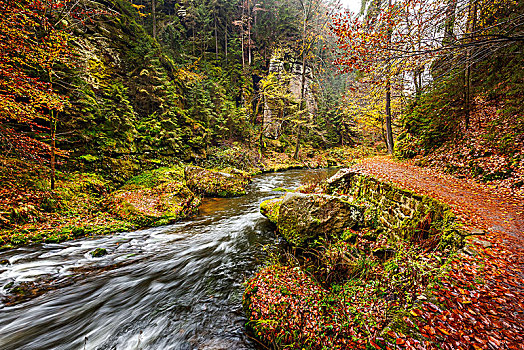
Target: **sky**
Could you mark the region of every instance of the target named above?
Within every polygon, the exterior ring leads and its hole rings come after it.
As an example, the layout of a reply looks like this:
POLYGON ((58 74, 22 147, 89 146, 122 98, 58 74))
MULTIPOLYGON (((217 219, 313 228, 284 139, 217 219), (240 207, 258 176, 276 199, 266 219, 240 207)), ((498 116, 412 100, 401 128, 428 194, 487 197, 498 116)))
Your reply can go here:
POLYGON ((344 8, 349 8, 350 11, 357 13, 360 11, 361 5, 361 0, 341 0, 341 2, 344 8))

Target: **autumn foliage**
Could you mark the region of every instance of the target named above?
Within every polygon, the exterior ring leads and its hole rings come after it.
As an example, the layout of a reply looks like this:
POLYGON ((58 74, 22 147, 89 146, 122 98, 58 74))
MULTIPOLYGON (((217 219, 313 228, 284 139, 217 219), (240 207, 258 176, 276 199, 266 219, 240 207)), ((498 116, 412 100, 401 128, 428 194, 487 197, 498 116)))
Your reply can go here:
POLYGON ((70 22, 81 19, 83 15, 79 8, 66 1, 32 1, 20 0, 14 1, 0 0, 0 146, 8 153, 40 160, 50 150, 42 136, 48 129, 50 120, 68 104, 67 98, 57 92, 53 84, 56 66, 60 64, 72 64, 73 51, 70 45, 71 37, 68 26, 70 22))

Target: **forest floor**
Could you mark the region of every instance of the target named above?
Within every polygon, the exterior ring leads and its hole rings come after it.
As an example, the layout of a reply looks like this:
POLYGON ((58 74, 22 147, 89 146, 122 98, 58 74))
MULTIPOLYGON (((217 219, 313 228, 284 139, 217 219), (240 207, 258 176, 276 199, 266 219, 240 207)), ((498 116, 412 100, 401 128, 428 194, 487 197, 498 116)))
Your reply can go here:
POLYGON ((411 312, 414 322, 422 335, 427 341, 420 342, 400 334, 394 334, 397 339, 397 344, 414 348, 432 348, 434 344, 440 344, 441 348, 458 349, 524 349, 524 199, 520 194, 508 189, 480 183, 469 179, 459 179, 430 168, 422 168, 406 163, 395 162, 385 157, 372 157, 361 161, 357 167, 362 171, 414 191, 437 199, 450 205, 465 226, 485 230, 485 234, 481 236, 471 236, 464 250, 452 260, 448 275, 442 281, 442 286, 433 292, 441 307, 429 302, 423 303, 420 308, 411 312))

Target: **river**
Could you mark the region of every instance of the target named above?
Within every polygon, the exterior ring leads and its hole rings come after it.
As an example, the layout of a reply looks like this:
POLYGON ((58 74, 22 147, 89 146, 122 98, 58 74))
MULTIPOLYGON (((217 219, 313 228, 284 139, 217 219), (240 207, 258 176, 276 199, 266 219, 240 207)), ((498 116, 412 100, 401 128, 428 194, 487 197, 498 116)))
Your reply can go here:
POLYGON ((294 188, 307 181, 333 174, 333 169, 322 170, 297 170, 256 176, 249 186, 247 195, 239 198, 204 200, 198 215, 190 219, 171 225, 105 236, 85 238, 58 244, 47 244, 22 247, 0 253, 0 261, 7 260, 8 264, 0 265, 0 298, 7 292, 2 286, 24 282, 45 282, 56 287, 40 296, 13 306, 0 305, 0 350, 86 349, 255 349, 256 345, 245 332, 245 319, 241 304, 243 288, 242 283, 256 272, 265 260, 264 246, 276 243, 277 239, 269 222, 259 212, 259 204, 264 200, 282 194, 271 190, 279 187, 294 188), (94 259, 89 253, 98 247, 107 248, 108 255, 94 259))

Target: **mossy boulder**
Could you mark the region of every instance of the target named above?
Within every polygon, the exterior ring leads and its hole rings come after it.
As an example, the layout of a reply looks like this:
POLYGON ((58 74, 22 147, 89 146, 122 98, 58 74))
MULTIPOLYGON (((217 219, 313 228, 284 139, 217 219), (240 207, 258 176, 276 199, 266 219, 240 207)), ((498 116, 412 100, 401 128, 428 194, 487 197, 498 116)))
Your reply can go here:
MULTIPOLYGON (((342 233, 345 228, 360 226, 363 222, 363 209, 340 198, 335 196, 314 194, 288 193, 282 198, 278 209, 278 213, 275 213, 275 206, 279 204, 275 201, 264 204, 264 208, 272 208, 273 210, 269 216, 277 216, 276 222, 280 234, 290 243, 295 246, 302 247, 306 246, 307 242, 320 236, 332 237, 336 237, 342 233)), ((271 211, 265 210, 266 214, 271 211)))
POLYGON ((100 248, 100 247, 90 252, 91 256, 96 258, 97 257, 101 257, 107 254, 107 250, 104 248, 100 248))
POLYGON ((346 195, 355 202, 366 203, 367 208, 364 214, 367 226, 386 230, 389 238, 417 242, 439 242, 440 249, 457 249, 463 245, 463 240, 458 231, 460 227, 453 212, 448 205, 428 196, 418 194, 400 187, 396 184, 380 179, 354 168, 340 170, 337 174, 327 180, 327 192, 333 194, 346 195))
POLYGON ((275 199, 271 199, 263 201, 260 205, 260 210, 261 214, 268 218, 271 222, 276 224, 278 220, 279 212, 280 207, 282 203, 282 198, 273 198, 275 199))
POLYGON ((196 212, 200 203, 200 197, 197 196, 181 182, 168 182, 152 188, 139 188, 128 190, 123 190, 113 193, 109 202, 109 210, 114 214, 139 226, 156 226, 171 223, 188 216, 196 212))
POLYGON ((189 166, 184 169, 184 174, 186 183, 189 188, 196 193, 211 197, 233 197, 246 194, 246 187, 249 182, 249 178, 245 173, 238 171, 231 171, 231 173, 215 171, 193 166, 189 166))

